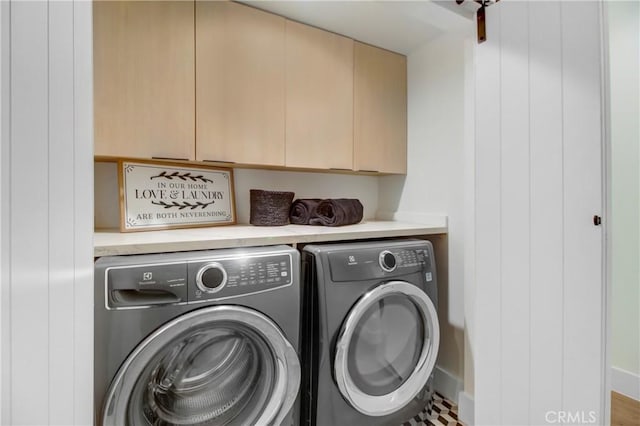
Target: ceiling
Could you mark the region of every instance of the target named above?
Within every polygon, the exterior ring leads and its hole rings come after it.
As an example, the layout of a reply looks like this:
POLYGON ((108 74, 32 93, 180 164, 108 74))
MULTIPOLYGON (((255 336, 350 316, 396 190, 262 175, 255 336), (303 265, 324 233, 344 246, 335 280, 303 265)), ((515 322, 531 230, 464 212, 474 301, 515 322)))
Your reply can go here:
POLYGON ((470 33, 474 28, 466 9, 456 7, 454 0, 436 1, 419 0, 415 1, 352 1, 308 0, 286 1, 241 1, 241 2, 297 21, 311 25, 399 53, 408 54, 425 43, 445 33, 470 33), (444 8, 439 3, 447 3, 444 8))

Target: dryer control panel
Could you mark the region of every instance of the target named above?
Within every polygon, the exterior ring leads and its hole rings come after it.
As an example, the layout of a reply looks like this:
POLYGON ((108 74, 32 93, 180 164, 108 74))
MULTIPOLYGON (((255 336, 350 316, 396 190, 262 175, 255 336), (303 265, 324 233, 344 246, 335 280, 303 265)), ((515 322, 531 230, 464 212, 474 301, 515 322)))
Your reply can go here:
POLYGON ((387 249, 360 249, 351 251, 343 250, 328 253, 332 282, 342 282, 366 280, 378 278, 388 278, 423 271, 427 278, 432 268, 431 256, 428 250, 424 249, 404 248, 391 248, 387 249))

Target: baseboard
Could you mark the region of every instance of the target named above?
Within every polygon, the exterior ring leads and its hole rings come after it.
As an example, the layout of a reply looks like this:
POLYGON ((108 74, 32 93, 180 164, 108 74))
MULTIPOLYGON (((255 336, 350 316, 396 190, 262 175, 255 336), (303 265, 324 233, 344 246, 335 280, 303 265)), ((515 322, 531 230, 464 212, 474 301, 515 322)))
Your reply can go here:
POLYGON ((407 212, 399 212, 377 211, 375 216, 377 220, 399 221, 420 224, 427 224, 442 227, 446 227, 448 222, 446 214, 430 214, 407 212))
POLYGON ((474 425, 474 397, 466 392, 459 392, 458 401, 458 417, 459 421, 468 426, 474 425))
POLYGON ((611 384, 612 390, 616 392, 637 400, 640 400, 640 376, 622 369, 615 367, 611 367, 611 384))
POLYGON ((463 388, 463 381, 446 370, 436 365, 434 372, 434 389, 443 396, 456 404, 458 397, 463 388))

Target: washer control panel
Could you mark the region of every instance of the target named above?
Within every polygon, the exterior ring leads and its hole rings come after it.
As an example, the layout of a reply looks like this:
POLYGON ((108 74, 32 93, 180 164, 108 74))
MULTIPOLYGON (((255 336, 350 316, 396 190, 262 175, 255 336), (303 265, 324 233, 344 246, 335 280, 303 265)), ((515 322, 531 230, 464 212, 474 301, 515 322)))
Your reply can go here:
POLYGON ((289 246, 281 246, 220 249, 184 252, 100 257, 95 263, 96 306, 103 306, 106 310, 143 309, 173 305, 182 305, 205 302, 228 301, 234 304, 234 298, 238 297, 238 303, 243 303, 242 297, 267 291, 281 289, 285 292, 299 283, 299 252, 289 246))
POLYGON ((251 257, 240 257, 224 259, 217 259, 210 261, 196 261, 189 263, 189 301, 200 301, 232 297, 249 293, 262 291, 291 284, 293 271, 290 254, 276 254, 267 256, 251 257))

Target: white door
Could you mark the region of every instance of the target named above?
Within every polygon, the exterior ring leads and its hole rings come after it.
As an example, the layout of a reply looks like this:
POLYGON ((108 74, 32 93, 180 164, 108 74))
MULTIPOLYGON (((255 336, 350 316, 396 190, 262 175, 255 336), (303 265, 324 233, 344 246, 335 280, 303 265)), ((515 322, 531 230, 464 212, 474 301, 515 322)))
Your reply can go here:
POLYGON ((503 1, 486 8, 487 41, 475 47, 475 269, 476 273, 475 334, 471 349, 475 359, 475 418, 477 424, 505 425, 571 423, 605 423, 604 408, 604 327, 603 226, 594 225, 594 216, 603 214, 603 155, 604 137, 601 27, 601 2, 503 1))

